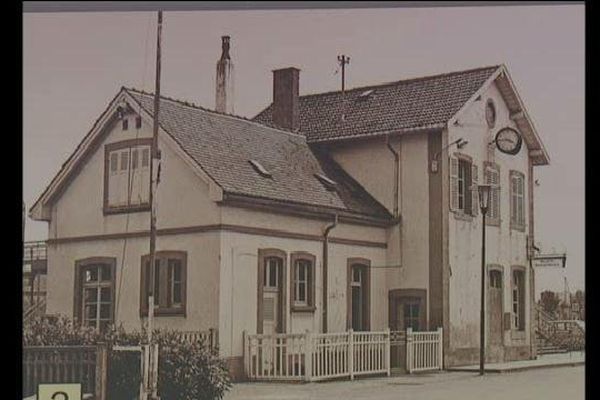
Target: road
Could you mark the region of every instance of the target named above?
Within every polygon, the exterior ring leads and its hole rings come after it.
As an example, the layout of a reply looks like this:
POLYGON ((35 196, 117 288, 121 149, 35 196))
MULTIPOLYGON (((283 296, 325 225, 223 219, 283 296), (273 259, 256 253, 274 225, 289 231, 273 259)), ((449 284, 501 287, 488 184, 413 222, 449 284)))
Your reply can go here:
POLYGON ((466 400, 550 400, 554 399, 583 400, 585 396, 585 366, 571 366, 528 370, 524 371, 498 374, 488 374, 482 377, 476 373, 466 372, 443 372, 437 373, 361 379, 353 381, 341 381, 303 384, 253 383, 240 383, 235 385, 223 399, 227 400, 279 399, 284 400, 331 400, 338 399, 349 400, 358 399, 381 400, 451 400, 455 399, 466 400))

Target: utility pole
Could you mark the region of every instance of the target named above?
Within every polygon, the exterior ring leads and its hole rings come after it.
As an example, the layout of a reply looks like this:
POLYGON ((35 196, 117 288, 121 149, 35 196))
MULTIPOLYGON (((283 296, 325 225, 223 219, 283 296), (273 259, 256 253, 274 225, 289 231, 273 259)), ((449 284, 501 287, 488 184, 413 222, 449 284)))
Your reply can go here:
POLYGON ((342 93, 346 92, 345 91, 345 65, 350 63, 350 57, 348 57, 344 55, 338 55, 337 60, 338 58, 338 63, 340 64, 342 73, 341 76, 342 83, 341 81, 342 93))
POLYGON ((156 358, 152 354, 155 348, 152 343, 153 329, 154 307, 155 269, 156 225, 155 193, 159 177, 155 169, 160 170, 160 159, 160 152, 158 148, 158 139, 160 95, 161 55, 162 10, 158 10, 156 69, 153 122, 153 136, 152 140, 150 165, 151 177, 149 198, 151 207, 150 224, 150 280, 151 284, 149 289, 148 306, 148 349, 151 353, 146 359, 150 361, 151 368, 150 369, 149 390, 152 399, 157 399, 157 387, 154 372, 159 365, 153 365, 156 358))

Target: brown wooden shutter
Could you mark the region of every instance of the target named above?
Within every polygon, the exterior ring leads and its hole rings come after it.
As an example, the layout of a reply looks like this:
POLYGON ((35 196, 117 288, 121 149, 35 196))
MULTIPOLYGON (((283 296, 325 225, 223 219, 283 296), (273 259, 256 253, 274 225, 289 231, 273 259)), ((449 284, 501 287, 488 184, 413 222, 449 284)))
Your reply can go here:
POLYGON ((458 211, 458 195, 459 197, 458 188, 458 158, 450 156, 449 161, 449 179, 450 197, 449 201, 450 205, 450 211, 458 211))
POLYGON ((499 171, 497 170, 493 170, 491 176, 491 182, 490 182, 493 186, 492 192, 493 208, 492 213, 493 211, 493 218, 499 220, 500 218, 500 192, 499 171))
POLYGON ((471 208, 472 210, 471 215, 476 216, 478 215, 479 206, 478 195, 478 187, 477 189, 478 181, 478 168, 476 164, 471 164, 471 183, 470 187, 471 199, 471 208))

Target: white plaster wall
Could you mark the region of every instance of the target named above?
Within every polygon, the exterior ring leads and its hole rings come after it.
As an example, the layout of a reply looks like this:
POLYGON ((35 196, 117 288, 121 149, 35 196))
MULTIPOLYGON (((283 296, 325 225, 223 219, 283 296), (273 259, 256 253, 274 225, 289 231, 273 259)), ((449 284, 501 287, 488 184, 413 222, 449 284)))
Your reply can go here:
MULTIPOLYGON (((74 280, 75 262, 80 259, 91 257, 116 257, 115 293, 118 298, 118 309, 115 305, 116 323, 122 323, 126 329, 140 329, 143 322, 139 315, 140 301, 140 286, 141 257, 149 253, 148 238, 132 238, 127 240, 126 247, 123 240, 102 240, 48 245, 47 312, 51 314, 59 313, 73 318, 74 280)), ((184 330, 204 330, 218 327, 218 313, 219 307, 218 298, 219 232, 201 233, 158 237, 156 244, 157 251, 164 250, 187 251, 187 293, 186 316, 155 316, 155 327, 184 330)))
MULTIPOLYGON (((128 225, 128 231, 149 230, 149 212, 140 212, 124 214, 103 215, 104 169, 105 154, 104 147, 107 144, 135 138, 148 138, 152 136, 152 121, 144 120, 140 132, 136 133, 134 116, 130 116, 129 130, 123 132, 120 122, 115 125, 96 150, 83 166, 79 173, 66 189, 52 208, 52 219, 49 225, 49 239, 56 238, 115 233, 123 232, 128 225)), ((208 195, 209 188, 207 183, 203 182, 169 146, 163 137, 159 137, 159 147, 162 153, 161 180, 157 190, 157 228, 178 227, 218 223, 220 217, 219 208, 210 199, 208 195)))
MULTIPOLYGON (((501 192, 500 207, 501 223, 500 227, 487 226, 486 231, 486 264, 501 264, 504 268, 503 312, 512 311, 511 266, 516 265, 527 267, 526 282, 529 282, 529 267, 526 255, 526 237, 528 230, 528 194, 525 190, 526 227, 525 232, 510 229, 509 171, 513 169, 522 172, 526 177, 525 188, 528 186, 528 156, 525 143, 519 153, 514 156, 507 155, 495 150, 487 150, 487 144, 492 141, 497 131, 502 128, 508 126, 516 129, 516 125, 509 117, 509 112, 496 86, 492 85, 481 97, 481 101, 476 101, 458 119, 460 126, 450 126, 448 130, 448 143, 461 137, 470 142, 460 151, 472 157, 478 168, 479 183, 483 183, 483 161, 496 162, 500 167, 500 178, 501 192), (490 97, 495 103, 497 116, 494 129, 489 129, 485 119, 485 104, 490 97)), ((482 218, 480 213, 471 221, 458 220, 451 211, 449 217, 449 260, 451 272, 449 285, 450 323, 450 346, 456 348, 479 347, 479 339, 481 263, 482 218)), ((523 339, 511 339, 511 331, 504 332, 505 345, 529 345, 529 284, 526 283, 526 329, 523 339)), ((457 151, 453 146, 450 151, 457 151)))
MULTIPOLYGON (((230 232, 222 232, 221 243, 219 338, 221 355, 226 357, 233 356, 241 356, 243 348, 242 335, 243 330, 250 334, 256 334, 257 314, 257 284, 258 248, 275 248, 285 251, 287 256, 287 303, 286 321, 288 333, 301 333, 307 330, 318 332, 322 330, 322 242, 270 237, 230 232), (316 256, 315 275, 315 301, 316 309, 314 313, 290 313, 291 284, 290 265, 290 254, 296 251, 305 251, 316 256)), ((328 332, 346 331, 346 280, 347 258, 360 257, 370 259, 374 266, 382 264, 385 260, 385 249, 330 244, 329 253, 328 332)), ((387 295, 384 275, 375 270, 371 273, 371 329, 385 329, 387 321, 387 295)))
MULTIPOLYGON (((428 135, 419 133, 392 137, 389 142, 400 155, 399 179, 399 211, 402 221, 401 226, 389 227, 386 233, 388 246, 385 274, 389 289, 402 288, 429 289, 429 185, 428 162, 428 135)), ((374 197, 392 213, 394 208, 394 158, 384 139, 376 139, 350 143, 345 145, 332 147, 331 151, 334 159, 374 197)))

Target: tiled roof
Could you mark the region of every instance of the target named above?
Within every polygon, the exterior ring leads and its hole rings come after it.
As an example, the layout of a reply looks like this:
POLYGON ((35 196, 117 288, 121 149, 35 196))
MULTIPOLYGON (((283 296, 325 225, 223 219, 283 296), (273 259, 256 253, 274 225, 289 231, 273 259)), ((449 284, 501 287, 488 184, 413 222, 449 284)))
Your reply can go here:
MULTIPOLYGON (((299 96, 300 121, 298 130, 307 137, 308 142, 313 142, 373 134, 373 133, 424 128, 438 126, 447 122, 500 66, 489 66, 475 69, 357 88, 346 90, 344 95, 339 91, 299 96)), ((255 121, 272 126, 272 104, 252 119, 255 121)))
MULTIPOLYGON (((219 113, 173 99, 161 98, 159 124, 205 172, 227 193, 327 208, 388 220, 392 218, 388 211, 332 161, 312 151, 308 145, 304 136, 274 129, 240 117, 219 113), (330 191, 315 177, 315 173, 322 173, 338 183, 339 190, 330 191), (272 176, 264 177, 254 169, 248 160, 257 160, 272 176)), ((153 114, 153 95, 130 89, 125 89, 149 114, 153 114)))

